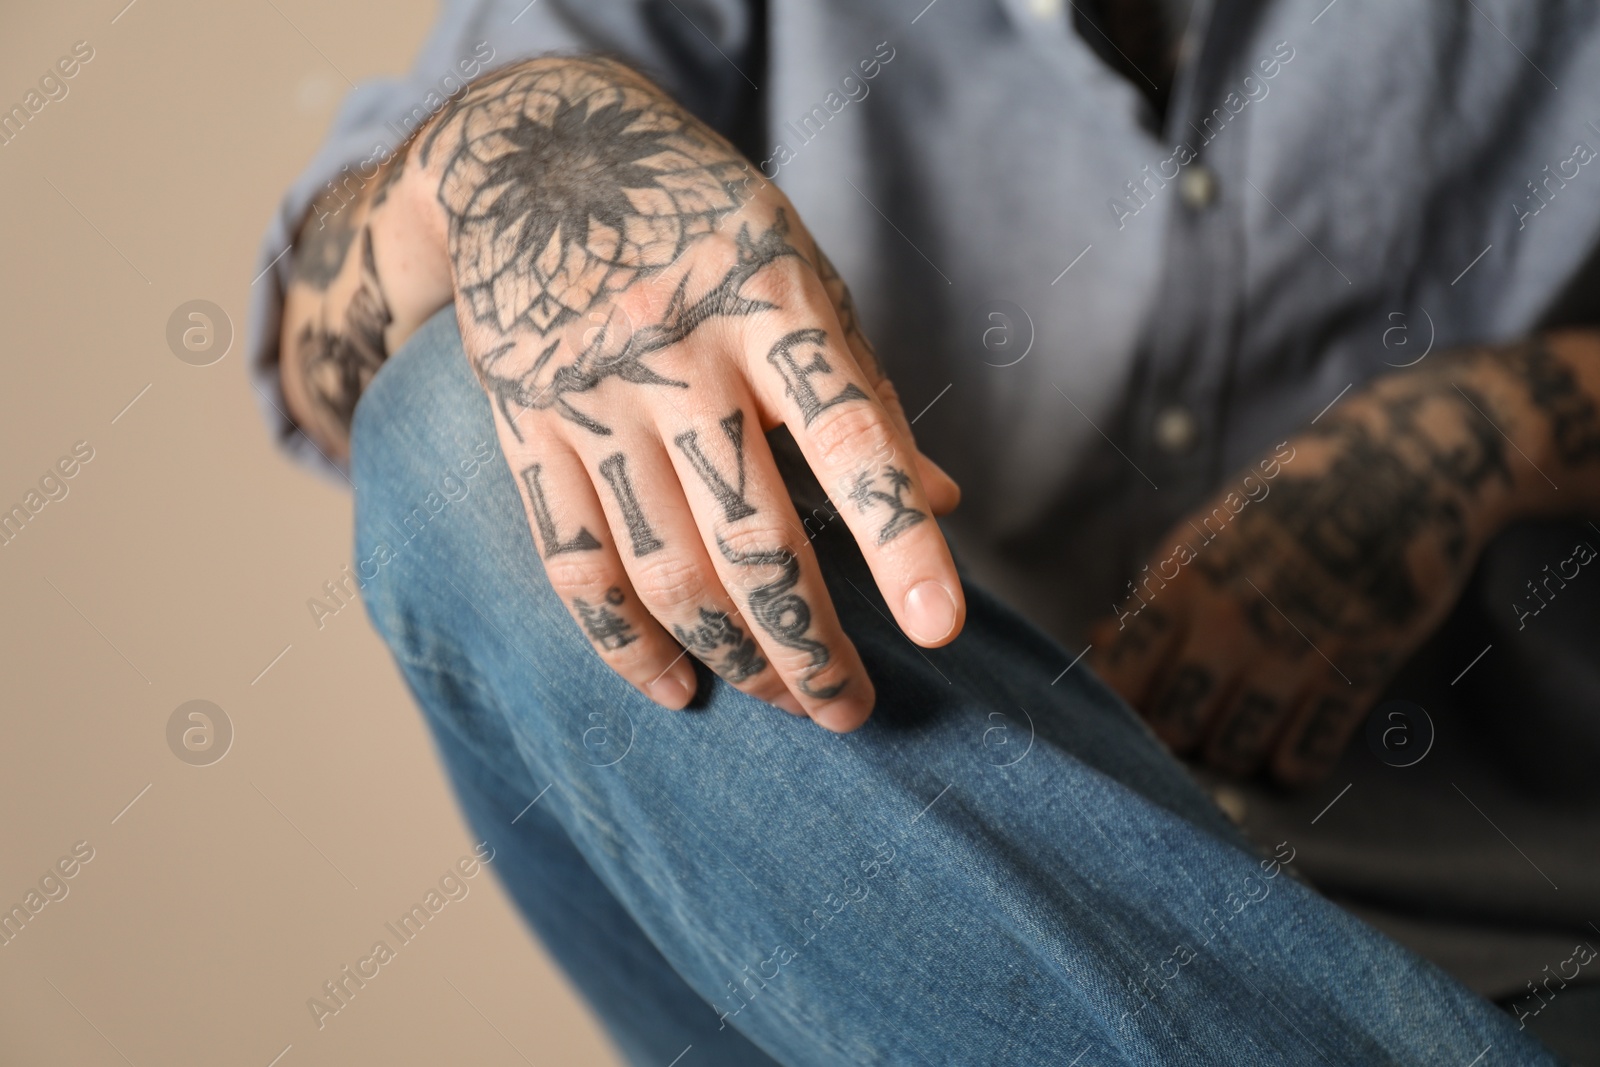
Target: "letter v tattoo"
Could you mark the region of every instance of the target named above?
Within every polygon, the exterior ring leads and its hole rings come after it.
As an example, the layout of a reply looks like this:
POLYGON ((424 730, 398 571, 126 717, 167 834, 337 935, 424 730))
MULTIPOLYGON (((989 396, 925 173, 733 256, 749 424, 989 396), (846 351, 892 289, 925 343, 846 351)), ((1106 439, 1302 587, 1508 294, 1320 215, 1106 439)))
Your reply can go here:
POLYGON ((542 465, 537 463, 523 470, 522 475, 530 495, 535 519, 546 558, 566 552, 594 550, 601 548, 601 543, 587 528, 581 527, 575 536, 564 543, 560 539, 556 524, 545 497, 540 480, 542 465))
POLYGON ((730 523, 755 514, 757 510, 745 500, 746 484, 743 428, 744 414, 740 409, 721 419, 719 424, 733 447, 737 465, 737 489, 731 486, 699 447, 697 430, 688 430, 674 437, 675 443, 689 461, 701 479, 723 508, 726 520, 730 523))

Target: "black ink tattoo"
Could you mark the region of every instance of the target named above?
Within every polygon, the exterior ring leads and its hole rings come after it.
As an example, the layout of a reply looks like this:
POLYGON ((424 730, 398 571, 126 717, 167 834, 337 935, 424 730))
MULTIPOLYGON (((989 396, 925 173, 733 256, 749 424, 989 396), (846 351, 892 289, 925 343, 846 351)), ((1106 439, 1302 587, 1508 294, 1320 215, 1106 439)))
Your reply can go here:
POLYGON ((908 529, 919 524, 927 518, 927 514, 904 503, 903 496, 912 486, 911 480, 904 470, 893 465, 884 465, 883 475, 889 487, 888 492, 873 488, 878 477, 865 471, 858 473, 848 495, 863 514, 875 507, 882 506, 890 508, 890 516, 878 533, 877 544, 884 545, 908 529))
POLYGON ((531 499, 534 516, 546 558, 562 553, 600 549, 602 543, 585 527, 581 527, 572 538, 564 542, 560 540, 558 530, 541 485, 542 464, 535 463, 521 472, 531 499))
POLYGON ((1263 693, 1252 689, 1244 692, 1239 698, 1234 713, 1220 731, 1214 744, 1215 752, 1233 767, 1246 769, 1261 756, 1273 730, 1280 720, 1285 705, 1263 693))
POLYGON ((794 399, 807 426, 825 409, 850 400, 867 400, 866 394, 853 383, 849 383, 831 398, 823 399, 810 379, 813 375, 831 373, 832 368, 825 356, 826 332, 820 329, 809 328, 790 332, 776 342, 767 357, 784 381, 786 394, 794 399), (813 349, 809 361, 803 362, 796 355, 796 349, 813 349))
POLYGON ((746 501, 746 481, 743 425, 745 416, 741 409, 721 419, 719 424, 734 450, 737 470, 737 488, 730 484, 705 455, 699 444, 697 430, 687 430, 673 439, 701 479, 723 508, 726 521, 731 523, 755 514, 757 510, 746 501))
POLYGON ((673 628, 678 641, 730 683, 737 684, 759 673, 767 667, 767 662, 760 654, 759 645, 725 612, 698 608, 700 622, 690 629, 675 624, 673 628), (720 649, 728 650, 718 656, 720 649))
POLYGON ((344 267, 358 228, 355 224, 355 211, 341 211, 324 219, 322 226, 312 228, 309 223, 303 225, 294 245, 291 273, 292 279, 320 291, 325 291, 344 267))
POLYGON ((1214 689, 1215 683, 1211 672, 1196 663, 1179 665, 1165 690, 1157 699, 1149 714, 1151 722, 1171 726, 1185 740, 1192 739, 1203 724, 1200 715, 1203 705, 1214 689))
POLYGON ((1326 695, 1319 700, 1302 734, 1294 745, 1294 755, 1314 771, 1332 764, 1340 756, 1354 706, 1347 699, 1336 695, 1326 695))
POLYGON ((751 590, 748 599, 749 615, 762 630, 780 644, 810 655, 810 668, 797 681, 801 692, 816 699, 829 701, 843 691, 849 679, 827 687, 813 688, 810 681, 828 667, 832 656, 824 642, 805 636, 811 625, 811 609, 803 597, 793 591, 800 578, 800 565, 795 553, 785 548, 769 551, 737 552, 718 537, 718 547, 728 562, 741 566, 762 566, 779 568, 778 577, 751 590))
POLYGON ((515 432, 520 432, 509 408, 550 409, 597 434, 610 432, 604 424, 572 405, 576 396, 614 378, 640 384, 687 387, 650 369, 646 358, 683 340, 709 318, 751 315, 775 305, 742 295, 744 283, 768 264, 800 253, 789 244, 783 212, 759 235, 742 223, 735 239, 736 263, 704 293, 689 293, 689 270, 684 267, 665 311, 656 322, 636 327, 613 301, 618 295, 673 268, 691 246, 709 237, 749 199, 752 182, 765 185, 733 148, 635 72, 612 60, 593 58, 531 60, 475 84, 441 115, 419 148, 423 165, 440 145, 449 151, 437 195, 448 216, 448 242, 461 299, 475 321, 507 340, 476 360, 478 375, 515 432), (606 321, 580 347, 555 331, 594 310, 606 321))
POLYGON ((627 466, 626 456, 619 452, 608 457, 599 464, 599 471, 609 484, 616 498, 629 532, 634 556, 640 558, 665 546, 656 535, 645 516, 637 498, 627 466))
POLYGON ((1397 664, 1396 636, 1417 622, 1432 600, 1416 579, 1409 556, 1418 540, 1428 539, 1457 575, 1468 565, 1470 505, 1493 482, 1514 485, 1503 438, 1476 408, 1488 412, 1491 402, 1475 388, 1419 378, 1419 388, 1377 398, 1384 424, 1375 429, 1359 416, 1334 414, 1307 432, 1336 445, 1331 467, 1314 476, 1282 476, 1266 498, 1240 512, 1233 531, 1201 554, 1195 566, 1213 585, 1232 587, 1254 632, 1286 658, 1301 659, 1327 638, 1345 647, 1337 682, 1363 687, 1377 683, 1397 664), (1424 410, 1440 405, 1449 413, 1450 433, 1442 435, 1424 425, 1424 410), (1261 592, 1248 587, 1241 576, 1249 574, 1261 592))
POLYGON ((362 227, 361 280, 345 314, 342 330, 308 323, 296 339, 301 352, 303 381, 313 404, 348 435, 357 401, 388 356, 384 332, 392 320, 377 272, 370 230, 362 227))
POLYGON ((637 640, 638 636, 627 621, 611 608, 619 606, 624 602, 624 595, 618 587, 613 587, 606 592, 603 604, 591 605, 582 598, 574 598, 572 602, 586 632, 594 642, 606 651, 616 651, 637 640))
POLYGON ((1522 380, 1535 407, 1548 418, 1558 457, 1568 468, 1600 459, 1600 414, 1593 400, 1582 391, 1571 369, 1548 350, 1541 338, 1506 351, 1507 363, 1522 380))

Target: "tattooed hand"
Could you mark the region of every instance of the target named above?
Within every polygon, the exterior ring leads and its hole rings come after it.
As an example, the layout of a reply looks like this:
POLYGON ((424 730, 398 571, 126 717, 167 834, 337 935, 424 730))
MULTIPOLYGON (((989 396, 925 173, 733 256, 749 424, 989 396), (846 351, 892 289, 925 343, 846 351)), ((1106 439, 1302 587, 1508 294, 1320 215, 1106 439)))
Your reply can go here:
POLYGON ((1444 356, 1425 368, 1380 379, 1228 482, 1223 491, 1172 530, 1092 636, 1096 666, 1176 751, 1193 750, 1219 769, 1246 774, 1266 764, 1285 782, 1309 782, 1326 773, 1389 678, 1451 610, 1483 546, 1505 523, 1519 516, 1595 507, 1600 498, 1600 362, 1593 337, 1577 343, 1571 337, 1444 356))
POLYGON ((312 402, 330 392, 346 406, 401 334, 386 318, 414 320, 389 286, 391 276, 412 287, 412 304, 454 300, 466 351, 486 392, 549 579, 606 663, 656 701, 674 709, 688 704, 696 687, 686 652, 751 694, 837 730, 854 729, 869 715, 875 695, 853 646, 842 630, 763 433, 786 425, 856 538, 900 626, 918 643, 932 648, 953 639, 965 614, 961 586, 934 516, 955 506, 956 485, 916 449, 906 417, 857 322, 848 291, 781 193, 732 148, 633 70, 605 58, 546 58, 519 63, 479 80, 420 131, 387 199, 346 243, 366 259, 301 252, 310 269, 332 259, 354 287, 337 328, 312 331, 293 357, 307 377, 297 390, 312 402), (377 335, 380 345, 350 344, 349 338, 377 335))

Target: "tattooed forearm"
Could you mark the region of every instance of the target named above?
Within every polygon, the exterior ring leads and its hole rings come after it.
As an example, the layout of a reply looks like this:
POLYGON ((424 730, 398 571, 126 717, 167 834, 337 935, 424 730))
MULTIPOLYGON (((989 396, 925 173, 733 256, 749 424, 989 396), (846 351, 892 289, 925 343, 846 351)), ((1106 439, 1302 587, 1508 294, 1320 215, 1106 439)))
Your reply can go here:
POLYGON ((699 623, 690 629, 675 624, 673 629, 678 641, 730 683, 739 684, 766 669, 767 662, 761 655, 757 643, 725 612, 699 608, 699 623))
POLYGON ((1572 368, 1552 353, 1544 338, 1538 338, 1503 351, 1503 361, 1522 381, 1536 410, 1548 420, 1556 455, 1564 466, 1573 467, 1600 461, 1600 410, 1595 399, 1582 391, 1572 368))
POLYGON ((572 604, 585 630, 591 639, 604 650, 616 651, 639 639, 630 624, 612 608, 620 606, 625 598, 619 587, 612 587, 606 592, 603 603, 592 605, 582 598, 574 598, 572 604))
POLYGON ((595 550, 602 547, 600 542, 586 527, 582 527, 568 540, 562 542, 541 483, 542 465, 536 463, 522 471, 522 476, 529 492, 535 521, 545 557, 570 552, 595 550))
POLYGON ((631 477, 628 471, 626 455, 619 452, 604 459, 599 466, 599 471, 609 484, 615 496, 631 538, 634 557, 642 557, 665 546, 657 536, 645 516, 637 498, 631 477))
POLYGON ((888 492, 875 488, 879 476, 865 471, 858 473, 849 493, 849 497, 863 513, 876 508, 889 508, 889 516, 877 535, 877 544, 882 545, 891 541, 907 529, 919 524, 928 517, 925 513, 904 503, 904 494, 910 490, 912 484, 907 472, 889 463, 883 467, 882 476, 888 487, 888 492))
POLYGON ((718 547, 728 562, 741 566, 778 568, 778 577, 750 590, 748 598, 749 615, 773 640, 787 647, 810 655, 810 665, 796 685, 803 694, 821 700, 830 700, 844 690, 848 679, 831 686, 813 687, 811 683, 831 662, 831 654, 825 644, 806 635, 811 625, 811 609, 803 597, 792 591, 800 579, 800 564, 794 553, 785 548, 768 551, 739 552, 718 538, 718 547))
POLYGON ((689 430, 675 436, 674 441, 708 489, 723 508, 725 520, 730 523, 756 514, 756 510, 745 498, 746 488, 744 437, 744 412, 737 410, 720 420, 721 429, 733 448, 737 471, 737 487, 729 483, 715 465, 706 456, 700 446, 697 431, 689 430))
POLYGON ((296 339, 306 394, 319 412, 348 437, 357 401, 388 355, 384 332, 392 321, 373 256, 371 232, 363 227, 361 231, 361 281, 346 309, 342 325, 307 322, 296 339))

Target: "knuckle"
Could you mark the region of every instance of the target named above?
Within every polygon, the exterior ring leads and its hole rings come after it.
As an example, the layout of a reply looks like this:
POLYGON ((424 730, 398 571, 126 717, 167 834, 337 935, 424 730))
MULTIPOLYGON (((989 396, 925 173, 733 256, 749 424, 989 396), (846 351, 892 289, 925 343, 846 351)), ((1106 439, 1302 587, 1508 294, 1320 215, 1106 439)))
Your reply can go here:
POLYGON ((706 584, 705 577, 693 561, 668 553, 658 553, 638 563, 633 579, 634 588, 641 600, 653 608, 671 610, 703 602, 706 584))
POLYGON ((887 421, 877 409, 860 403, 842 406, 831 415, 826 415, 808 431, 826 463, 832 469, 853 468, 865 462, 885 462, 896 456, 895 436, 887 421))
POLYGON ((609 588, 618 584, 621 576, 609 565, 598 559, 588 559, 573 555, 561 554, 544 560, 544 567, 547 578, 554 589, 564 595, 579 595, 609 588))
MULTIPOLYGON (((783 554, 798 556, 798 552, 794 546, 805 542, 805 535, 796 524, 774 516, 765 516, 759 522, 754 519, 740 521, 737 529, 724 530, 716 536, 722 548, 722 554, 730 570, 744 570, 742 563, 750 556, 773 557, 783 554)), ((762 581, 770 580, 765 568, 750 568, 762 571, 762 581)))

